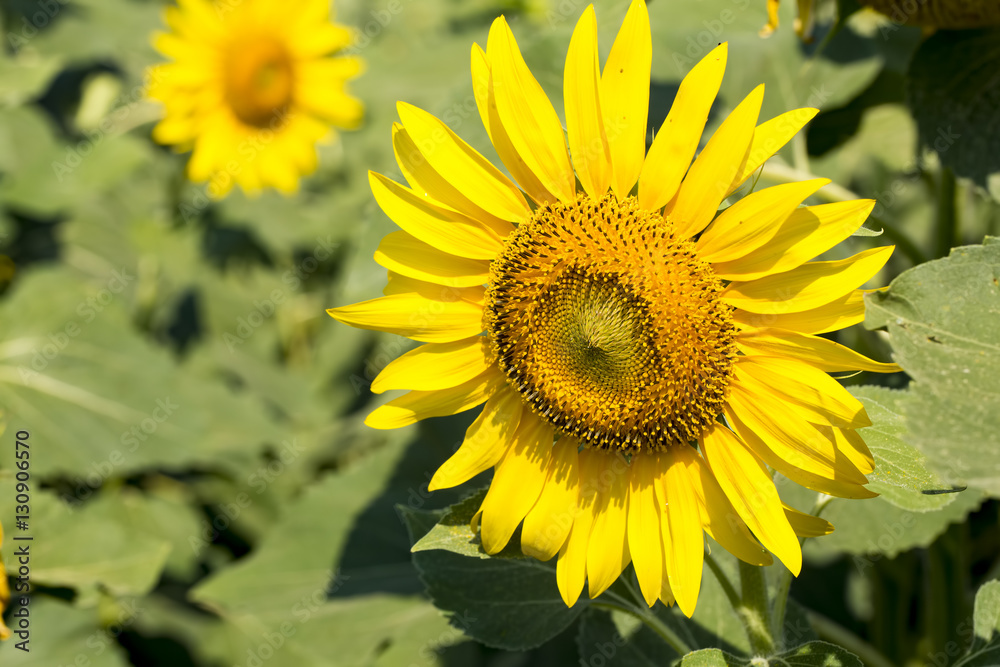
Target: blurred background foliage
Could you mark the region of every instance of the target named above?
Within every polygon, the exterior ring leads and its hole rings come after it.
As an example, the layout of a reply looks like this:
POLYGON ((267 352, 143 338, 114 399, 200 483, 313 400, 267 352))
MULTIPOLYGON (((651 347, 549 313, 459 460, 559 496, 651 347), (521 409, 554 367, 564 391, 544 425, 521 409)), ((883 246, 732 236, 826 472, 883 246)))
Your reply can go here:
MULTIPOLYGON (((503 643, 474 629, 500 605, 516 618, 521 611, 474 575, 460 585, 479 592, 476 605, 438 599, 450 622, 425 593, 457 570, 450 553, 414 565, 409 546, 440 518, 436 513, 478 487, 428 494, 425 483, 460 442, 469 414, 390 432, 367 430, 361 421, 376 401, 367 388, 379 370, 409 346, 402 338, 337 326, 323 309, 379 295, 386 273, 370 259, 381 237, 394 228, 369 196, 368 168, 401 180, 389 139, 398 99, 434 112, 485 155, 495 159, 472 98, 468 53, 500 12, 508 15, 529 64, 560 109, 563 60, 573 25, 586 4, 575 0, 347 0, 337 2, 337 20, 357 28, 368 72, 351 86, 368 108, 364 128, 320 149, 320 168, 295 197, 232 195, 218 202, 182 177, 186 158, 149 140, 158 109, 144 100, 144 69, 160 59, 149 45, 165 4, 154 0, 7 0, 0 11, 5 41, 0 56, 0 400, 7 428, 0 456, 0 516, 7 531, 1 551, 12 552, 14 431, 28 430, 32 447, 32 653, 0 645, 2 665, 295 665, 514 665, 647 664, 648 632, 595 609, 544 606, 543 629, 503 643), (632 643, 609 658, 597 648, 622 634, 632 643)), ((651 1, 654 50, 650 127, 661 124, 682 76, 716 43, 729 40, 731 57, 710 130, 755 86, 766 83, 763 119, 801 105, 822 109, 815 121, 765 168, 757 188, 814 173, 835 180, 813 202, 862 196, 879 200, 869 227, 886 231, 880 238, 854 237, 831 253, 832 259, 891 241, 898 249, 874 285, 882 285, 909 268, 1000 232, 1000 34, 995 30, 928 33, 863 12, 838 21, 834 2, 818 3, 816 41, 805 45, 787 28, 762 41, 764 0, 651 1)), ((976 587, 1000 574, 997 503, 985 497, 999 493, 995 412, 981 411, 978 431, 944 430, 955 451, 922 447, 932 460, 962 454, 962 443, 979 445, 980 479, 962 494, 925 495, 894 481, 923 469, 907 470, 910 439, 898 391, 859 389, 877 420, 867 438, 887 461, 877 501, 833 501, 826 515, 838 530, 806 545, 807 565, 792 589, 799 640, 851 630, 898 665, 947 653, 948 642, 962 642, 976 587)), ((697 615, 686 627, 698 646, 746 651, 746 639, 708 572, 697 615)), ((840 340, 881 360, 890 358, 888 337, 856 327, 840 340)), ((621 0, 597 8, 603 58, 629 3, 621 0)), ((970 308, 996 316, 996 293, 968 290, 970 308)), ((539 584, 509 562, 512 599, 539 584)), ((907 377, 848 379, 903 388, 907 377)), ((997 376, 995 356, 979 368, 986 381, 997 376)), ((982 394, 972 390, 954 406, 959 413, 982 394)), ((795 3, 784 3, 781 21, 791 27, 795 3)), ((792 503, 812 503, 782 484, 792 503)), ((948 278, 927 274, 928 284, 948 285, 948 278)), ((935 308, 955 295, 942 287, 935 308)), ((669 623, 679 614, 657 609, 669 623)))

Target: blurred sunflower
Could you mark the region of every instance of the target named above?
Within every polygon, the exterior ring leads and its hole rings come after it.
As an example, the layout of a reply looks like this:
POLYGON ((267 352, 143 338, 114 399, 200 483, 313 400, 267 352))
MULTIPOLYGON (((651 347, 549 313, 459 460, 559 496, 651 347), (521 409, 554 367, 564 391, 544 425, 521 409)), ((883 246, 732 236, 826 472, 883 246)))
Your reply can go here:
MULTIPOLYGON (((876 10, 896 23, 940 29, 964 29, 1000 25, 1000 3, 995 0, 901 0, 859 0, 861 5, 876 10)), ((815 0, 797 0, 798 13, 793 27, 799 36, 806 40, 812 36, 815 0)), ((762 36, 768 36, 778 28, 780 0, 767 0, 768 22, 761 32, 762 36)))
POLYGON ((367 425, 387 430, 486 404, 458 451, 435 472, 430 489, 453 487, 494 466, 495 474, 478 518, 484 550, 496 554, 521 526, 521 550, 544 561, 558 555, 557 580, 564 602, 572 606, 588 580, 590 597, 598 596, 633 562, 646 603, 677 601, 684 613, 693 614, 701 583, 705 533, 747 563, 769 564, 771 551, 795 574, 802 567, 798 535, 827 534, 830 524, 783 506, 766 465, 809 488, 847 498, 872 497, 865 475, 873 469, 873 457, 854 429, 869 424, 864 408, 827 371, 896 371, 817 335, 857 323, 865 317, 860 285, 880 270, 893 249, 877 248, 840 261, 806 262, 850 235, 864 220, 875 202, 859 201, 798 208, 825 180, 782 185, 751 193, 717 215, 719 205, 816 113, 802 108, 757 125, 764 86, 752 91, 724 121, 692 163, 726 64, 727 45, 717 47, 687 75, 647 154, 645 145, 651 54, 650 22, 643 1, 634 1, 601 73, 598 63, 596 17, 589 6, 572 36, 564 72, 566 134, 555 110, 530 72, 503 17, 493 23, 486 50, 472 46, 472 72, 480 116, 513 182, 434 116, 401 102, 392 142, 408 188, 372 172, 370 183, 381 208, 403 229, 385 237, 374 258, 390 271, 384 297, 328 311, 337 320, 356 327, 388 331, 426 343, 392 362, 373 380, 372 391, 411 390, 368 415, 367 425))
POLYGON ((157 34, 154 46, 173 62, 151 68, 149 96, 163 103, 166 115, 152 132, 155 141, 193 152, 188 167, 188 177, 195 182, 210 180, 210 195, 222 197, 237 183, 249 194, 271 186, 287 194, 297 191, 299 177, 313 172, 317 167, 316 143, 332 133, 330 125, 354 129, 364 116, 362 104, 346 92, 346 82, 360 74, 364 63, 356 56, 327 56, 350 46, 353 36, 347 27, 330 22, 329 0, 250 0, 229 4, 212 3, 207 0, 179 0, 179 6, 166 9, 165 20, 172 32, 157 34))

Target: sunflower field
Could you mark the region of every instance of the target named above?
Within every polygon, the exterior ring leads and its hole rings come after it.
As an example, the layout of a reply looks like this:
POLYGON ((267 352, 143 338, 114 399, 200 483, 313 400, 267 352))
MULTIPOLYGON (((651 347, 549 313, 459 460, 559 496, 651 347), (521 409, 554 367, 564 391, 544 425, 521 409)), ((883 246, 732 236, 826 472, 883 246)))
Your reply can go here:
POLYGON ((0 665, 51 667, 494 667, 582 665, 586 667, 986 667, 1000 662, 1000 10, 992 0, 350 0, 5 0, 0 7, 0 556, 0 665))

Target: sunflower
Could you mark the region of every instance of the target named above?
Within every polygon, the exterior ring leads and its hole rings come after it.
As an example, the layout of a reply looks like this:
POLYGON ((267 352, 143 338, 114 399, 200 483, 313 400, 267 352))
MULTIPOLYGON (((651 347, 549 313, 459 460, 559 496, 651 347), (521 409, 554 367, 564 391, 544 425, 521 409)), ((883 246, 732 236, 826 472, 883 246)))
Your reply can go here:
POLYGON ((155 141, 193 152, 188 167, 188 177, 195 182, 210 180, 209 195, 222 197, 237 183, 249 194, 271 186, 287 194, 297 190, 299 177, 313 172, 317 167, 316 143, 331 134, 330 125, 354 129, 363 117, 362 104, 345 91, 346 81, 360 74, 363 62, 356 56, 326 57, 351 45, 352 33, 344 26, 329 22, 329 0, 243 0, 231 3, 214 3, 207 0, 179 0, 179 6, 166 9, 165 20, 172 32, 157 34, 154 46, 173 62, 151 68, 148 96, 163 103, 166 115, 152 131, 155 141))
MULTIPOLYGON (((897 23, 928 28, 953 29, 965 29, 1000 25, 1000 3, 994 0, 859 0, 860 4, 875 10, 897 23)), ((797 34, 804 39, 810 39, 812 34, 815 0, 797 0, 798 13, 794 27, 797 34)), ((769 36, 778 28, 779 22, 778 12, 781 0, 767 0, 768 23, 761 31, 762 36, 769 36)))
POLYGON ((863 407, 827 371, 898 371, 817 335, 858 323, 865 317, 860 286, 880 270, 893 249, 879 247, 840 261, 808 261, 850 235, 867 217, 875 202, 854 201, 799 208, 826 180, 780 185, 748 194, 718 214, 719 205, 817 112, 801 108, 757 125, 764 86, 747 95, 694 157, 726 65, 727 45, 717 47, 688 73, 647 154, 645 146, 651 52, 649 18, 642 0, 632 3, 602 73, 598 64, 596 19, 592 6, 583 13, 571 40, 564 73, 565 134, 559 116, 526 65, 504 17, 494 21, 486 50, 472 46, 472 73, 478 110, 511 180, 431 114, 401 102, 392 135, 397 161, 410 187, 371 172, 370 183, 379 205, 402 229, 385 236, 374 257, 390 274, 384 297, 327 311, 343 324, 395 333, 425 343, 388 364, 372 383, 372 391, 410 390, 369 414, 366 424, 384 430, 485 405, 457 451, 435 472, 430 489, 456 486, 493 467, 494 475, 477 517, 483 549, 496 554, 519 531, 522 552, 545 561, 557 556, 557 582, 566 605, 575 604, 586 580, 591 598, 606 590, 631 561, 647 604, 660 599, 692 615, 700 588, 706 534, 745 562, 768 565, 775 554, 794 574, 802 567, 798 536, 829 533, 829 524, 783 505, 767 466, 808 488, 844 498, 876 496, 864 487, 874 459, 855 429, 870 424, 863 407))

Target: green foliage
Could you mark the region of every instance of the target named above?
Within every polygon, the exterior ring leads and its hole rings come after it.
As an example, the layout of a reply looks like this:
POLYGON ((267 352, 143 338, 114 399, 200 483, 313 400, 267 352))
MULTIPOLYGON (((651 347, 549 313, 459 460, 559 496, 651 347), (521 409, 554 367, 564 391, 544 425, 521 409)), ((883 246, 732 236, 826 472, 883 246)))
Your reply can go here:
POLYGON ((863 663, 857 657, 845 650, 832 644, 817 641, 808 643, 766 659, 755 658, 751 660, 738 658, 727 654, 717 649, 707 649, 687 655, 680 662, 680 667, 768 667, 772 665, 786 667, 863 667, 863 663))
POLYGON ((996 326, 1000 313, 1000 242, 989 237, 984 245, 955 248, 948 257, 929 262, 898 276, 886 291, 869 295, 866 326, 887 328, 896 360, 914 380, 901 404, 906 421, 908 441, 927 456, 931 465, 953 484, 967 484, 995 494, 1000 492, 1000 371, 1000 329, 996 326))
POLYGON ((941 31, 926 40, 917 51, 910 66, 908 89, 911 107, 918 124, 921 142, 936 152, 944 165, 951 167, 958 175, 967 177, 989 190, 1000 202, 1000 123, 995 112, 1000 104, 1000 85, 995 74, 1000 64, 1000 29, 986 29, 972 31, 941 31))
POLYGON ((882 499, 902 509, 917 512, 931 511, 949 505, 955 498, 955 494, 938 493, 944 484, 939 477, 928 470, 925 465, 926 459, 918 450, 907 444, 904 418, 901 413, 901 404, 908 396, 908 392, 873 386, 854 387, 851 393, 862 401, 873 425, 859 430, 876 460, 876 470, 869 475, 870 484, 868 488, 880 494, 882 499))
MULTIPOLYGON (((750 643, 726 588, 740 589, 737 561, 708 539, 714 570, 706 569, 694 618, 659 603, 651 610, 636 601, 631 569, 601 597, 566 608, 555 586, 555 565, 523 557, 516 536, 502 553, 489 558, 469 525, 489 479, 483 475, 462 489, 429 493, 426 483, 460 441, 473 413, 386 433, 361 424, 377 400, 367 391, 373 377, 412 343, 335 324, 323 309, 379 295, 386 277, 371 255, 393 225, 370 198, 367 169, 401 180, 389 137, 398 99, 435 113, 492 161, 496 158, 472 98, 468 49, 485 42, 492 19, 505 12, 533 71, 562 116, 562 62, 582 4, 549 0, 336 1, 338 20, 359 29, 358 53, 369 67, 351 88, 366 104, 365 126, 319 147, 320 167, 295 196, 232 194, 218 202, 183 177, 188 156, 154 144, 149 134, 160 110, 146 99, 145 68, 160 61, 151 44, 168 3, 155 0, 13 1, 0 10, 5 45, 0 54, 0 414, 0 518, 6 530, 0 549, 10 576, 17 576, 14 537, 32 533, 31 654, 0 643, 2 665, 227 665, 281 667, 541 664, 634 665, 859 665, 859 660, 832 645, 814 611, 869 636, 891 665, 924 657, 879 624, 886 606, 933 608, 936 598, 906 598, 885 578, 885 560, 953 549, 954 560, 927 580, 971 600, 979 572, 995 573, 996 497, 1000 487, 997 286, 999 245, 993 238, 924 264, 950 247, 1000 233, 998 194, 996 31, 923 35, 856 13, 832 36, 824 13, 813 45, 802 45, 791 29, 795 2, 782 3, 782 30, 763 41, 764 2, 736 0, 649 3, 654 36, 650 125, 658 131, 684 73, 721 41, 730 42, 726 78, 708 121, 709 134, 757 84, 766 83, 762 121, 798 106, 816 106, 821 115, 762 170, 754 188, 817 175, 835 180, 807 204, 864 196, 878 199, 874 218, 826 259, 893 242, 900 250, 873 285, 893 284, 869 298, 869 326, 888 330, 888 337, 856 328, 837 339, 879 359, 892 354, 910 377, 862 378, 888 386, 852 387, 875 423, 862 431, 878 462, 870 484, 881 498, 865 501, 833 500, 823 512, 837 531, 806 543, 807 564, 795 582, 775 654, 752 661, 750 643), (15 528, 13 432, 31 433, 31 531, 15 528), (942 198, 940 162, 960 176, 957 195, 942 198), (848 585, 863 602, 845 610, 839 601, 848 585), (664 640, 671 635, 693 652, 683 657, 664 640)), ((919 647, 969 666, 996 663, 998 585, 979 588, 973 624, 928 631, 919 647)), ((627 5, 597 7, 601 59, 606 57, 627 5)), ((808 511, 816 495, 779 480, 783 498, 808 511)), ((765 572, 771 605, 789 579, 777 564, 765 572)))

